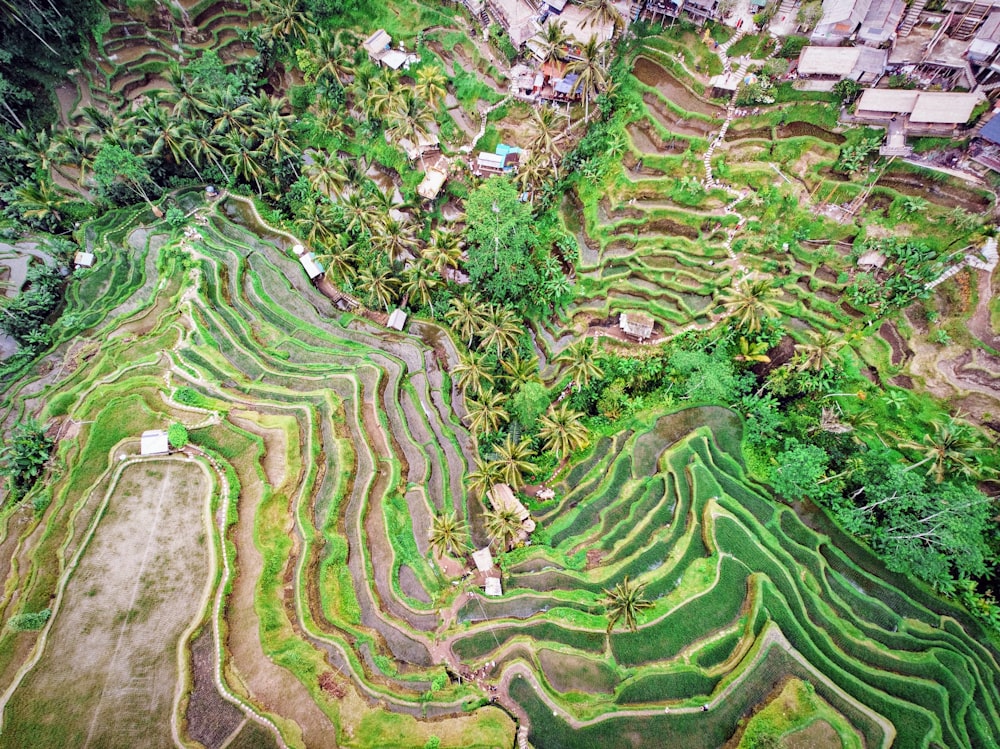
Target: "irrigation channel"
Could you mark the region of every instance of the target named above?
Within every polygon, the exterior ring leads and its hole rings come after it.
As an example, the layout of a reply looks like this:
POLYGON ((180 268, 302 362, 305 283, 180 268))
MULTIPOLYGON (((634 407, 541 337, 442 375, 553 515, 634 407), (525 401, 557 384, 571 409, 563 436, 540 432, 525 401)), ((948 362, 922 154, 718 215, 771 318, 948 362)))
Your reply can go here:
MULTIPOLYGON (((922 746, 929 736, 945 746, 986 746, 1000 731, 999 657, 973 622, 906 580, 896 578, 832 527, 817 508, 782 506, 747 475, 741 459, 741 420, 725 408, 705 407, 649 416, 614 436, 603 437, 554 483, 555 499, 531 507, 551 541, 506 554, 503 596, 490 600, 460 574, 460 565, 433 559, 426 542, 433 513, 453 509, 483 538, 480 503, 464 491, 474 445, 462 422, 462 399, 446 375, 459 356, 448 329, 420 320, 400 334, 338 307, 306 278, 283 236, 246 209, 206 203, 193 191, 176 197, 193 218, 197 236, 173 240, 141 209, 130 221, 90 227, 93 241, 118 248, 81 281, 67 313, 88 314, 88 336, 62 353, 66 366, 54 367, 20 393, 28 403, 60 401, 68 419, 97 421, 73 438, 82 456, 95 443, 140 431, 139 421, 182 420, 197 447, 190 459, 207 461, 227 502, 215 504, 216 549, 228 574, 209 576, 213 599, 192 622, 179 651, 192 688, 176 703, 176 729, 212 749, 233 741, 256 746, 421 746, 436 735, 444 746, 512 746, 517 723, 535 747, 721 746, 790 679, 805 681, 829 709, 824 723, 868 746, 922 746), (607 629, 601 593, 627 576, 644 583, 652 604, 637 633, 607 629), (188 278, 167 257, 174 246, 190 254, 188 278)), ((5 735, 30 735, 16 688, 5 707, 5 735)), ((68 495, 101 479, 99 462, 55 488, 68 495)), ((87 591, 70 574, 65 584, 69 600, 87 591)), ((104 688, 101 709, 107 711, 118 690, 104 688)), ((106 745, 127 745, 130 734, 111 734, 106 745)), ((74 499, 81 522, 90 500, 74 499)))

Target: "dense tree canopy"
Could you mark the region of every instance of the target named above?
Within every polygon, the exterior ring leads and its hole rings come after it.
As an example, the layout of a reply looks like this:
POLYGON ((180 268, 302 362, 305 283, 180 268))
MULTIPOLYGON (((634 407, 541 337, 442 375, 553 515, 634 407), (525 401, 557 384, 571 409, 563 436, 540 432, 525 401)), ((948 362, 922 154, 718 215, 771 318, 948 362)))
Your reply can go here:
POLYGON ((519 195, 510 181, 499 176, 486 181, 473 192, 466 204, 468 258, 467 269, 473 284, 488 298, 496 302, 514 305, 525 305, 537 289, 540 280, 535 253, 537 238, 529 205, 519 202, 519 195))

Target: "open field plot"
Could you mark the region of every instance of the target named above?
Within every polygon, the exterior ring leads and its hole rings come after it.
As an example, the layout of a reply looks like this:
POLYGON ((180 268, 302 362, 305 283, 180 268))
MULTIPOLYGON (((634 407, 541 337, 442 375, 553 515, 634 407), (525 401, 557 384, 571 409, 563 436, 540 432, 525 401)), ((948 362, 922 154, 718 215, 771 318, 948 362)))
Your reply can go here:
POLYGON ((118 471, 100 521, 66 587, 40 660, 21 682, 6 710, 0 746, 100 746, 104 747, 171 746, 171 717, 178 680, 178 645, 182 635, 203 607, 209 567, 207 512, 209 480, 201 465, 175 459, 128 463, 118 471))

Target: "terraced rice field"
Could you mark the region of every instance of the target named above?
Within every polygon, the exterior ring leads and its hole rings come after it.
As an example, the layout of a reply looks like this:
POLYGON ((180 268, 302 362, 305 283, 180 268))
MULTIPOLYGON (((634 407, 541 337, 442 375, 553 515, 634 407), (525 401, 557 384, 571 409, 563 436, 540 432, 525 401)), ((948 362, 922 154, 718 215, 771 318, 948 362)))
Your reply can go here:
MULTIPOLYGON (((193 484, 182 515, 175 493, 162 491, 178 552, 199 563, 183 573, 187 591, 208 591, 176 612, 176 626, 146 637, 160 649, 154 679, 109 674, 97 704, 78 704, 84 745, 125 745, 128 722, 106 743, 98 730, 113 704, 126 713, 146 699, 164 720, 155 741, 170 744, 166 730, 204 746, 421 747, 436 737, 447 747, 510 747, 519 722, 533 746, 722 746, 748 715, 778 697, 790 676, 811 684, 830 722, 869 746, 987 746, 1000 732, 999 656, 960 614, 887 574, 845 539, 831 539, 822 518, 800 517, 747 477, 740 460, 740 420, 724 408, 705 408, 650 416, 613 437, 603 438, 555 483, 556 498, 531 510, 552 541, 508 554, 504 596, 486 600, 470 582, 446 574, 428 553, 431 514, 447 508, 470 520, 475 542, 485 542, 479 502, 468 498, 463 482, 474 450, 449 373, 458 356, 447 331, 422 321, 400 334, 337 308, 311 284, 278 235, 233 223, 240 214, 188 194, 177 198, 194 215, 195 238, 181 240, 144 210, 109 215, 85 229, 87 242, 107 250, 67 301, 65 343, 3 401, 8 413, 38 408, 58 425, 60 444, 50 506, 37 517, 9 516, 2 542, 8 604, 54 611, 42 633, 2 631, 0 646, 4 717, 0 746, 24 746, 10 726, 42 722, 23 709, 73 654, 64 627, 96 606, 111 625, 95 620, 94 638, 134 621, 129 601, 99 604, 110 580, 99 566, 103 538, 134 516, 114 506, 135 496, 110 490, 143 429, 186 423, 193 443, 176 465, 193 484), (601 591, 627 576, 644 583, 653 603, 638 632, 607 633, 601 591)), ((628 278, 661 282, 666 264, 683 283, 674 314, 694 319, 713 267, 674 235, 647 257, 617 258, 628 278)), ((143 587, 166 601, 179 578, 157 564, 166 579, 143 587)), ((174 471, 155 458, 134 470, 174 471)))

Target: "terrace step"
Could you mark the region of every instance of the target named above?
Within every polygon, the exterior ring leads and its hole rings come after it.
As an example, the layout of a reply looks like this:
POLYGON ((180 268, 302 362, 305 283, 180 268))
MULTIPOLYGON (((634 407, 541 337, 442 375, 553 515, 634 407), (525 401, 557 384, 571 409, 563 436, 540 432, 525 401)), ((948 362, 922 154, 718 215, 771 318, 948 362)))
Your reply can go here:
POLYGON ((927 0, 914 0, 907 12, 899 29, 898 33, 899 37, 905 37, 909 35, 919 19, 921 13, 927 4, 927 0))

